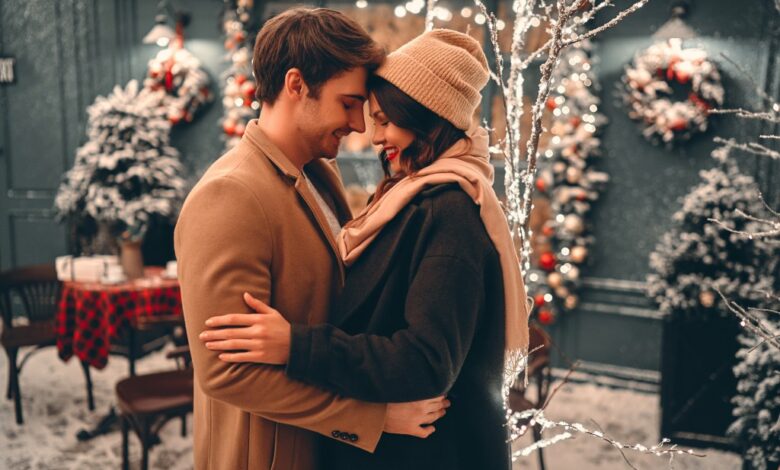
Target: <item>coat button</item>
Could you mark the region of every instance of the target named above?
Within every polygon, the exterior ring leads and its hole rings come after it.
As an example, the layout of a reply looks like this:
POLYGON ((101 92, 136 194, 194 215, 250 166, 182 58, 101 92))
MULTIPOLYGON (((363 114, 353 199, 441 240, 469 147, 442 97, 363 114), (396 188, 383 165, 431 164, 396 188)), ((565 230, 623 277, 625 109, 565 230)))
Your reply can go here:
POLYGON ((348 440, 349 438, 349 433, 343 432, 341 432, 339 437, 343 440, 348 440))
POLYGON ((338 430, 334 430, 333 432, 332 430, 332 436, 335 438, 339 438, 341 434, 342 433, 338 430))
POLYGON ((358 435, 354 434, 350 434, 349 436, 349 440, 352 442, 356 442, 358 439, 358 435))

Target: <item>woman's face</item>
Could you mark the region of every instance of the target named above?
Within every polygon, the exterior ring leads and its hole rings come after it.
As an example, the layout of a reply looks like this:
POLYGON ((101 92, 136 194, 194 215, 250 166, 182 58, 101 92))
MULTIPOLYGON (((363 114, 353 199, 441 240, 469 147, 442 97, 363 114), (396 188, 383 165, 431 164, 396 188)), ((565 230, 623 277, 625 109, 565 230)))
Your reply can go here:
POLYGON ((374 95, 370 93, 369 100, 369 111, 374 123, 374 133, 372 139, 374 145, 381 146, 390 168, 391 173, 395 174, 401 170, 400 159, 402 152, 411 145, 414 140, 414 135, 411 131, 399 127, 390 122, 382 110, 374 95))

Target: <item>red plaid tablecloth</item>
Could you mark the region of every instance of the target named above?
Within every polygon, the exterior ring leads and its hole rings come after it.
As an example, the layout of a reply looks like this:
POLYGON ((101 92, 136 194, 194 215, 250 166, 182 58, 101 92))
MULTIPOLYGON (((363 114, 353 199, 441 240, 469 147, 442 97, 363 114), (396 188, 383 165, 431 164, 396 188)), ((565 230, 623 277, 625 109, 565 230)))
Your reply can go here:
POLYGON ((146 278, 118 285, 104 285, 97 283, 64 282, 56 318, 57 334, 57 345, 60 358, 65 361, 74 355, 79 359, 100 370, 107 365, 110 342, 132 326, 131 320, 143 315, 182 315, 180 290, 177 280, 159 278, 162 269, 146 269, 146 278))

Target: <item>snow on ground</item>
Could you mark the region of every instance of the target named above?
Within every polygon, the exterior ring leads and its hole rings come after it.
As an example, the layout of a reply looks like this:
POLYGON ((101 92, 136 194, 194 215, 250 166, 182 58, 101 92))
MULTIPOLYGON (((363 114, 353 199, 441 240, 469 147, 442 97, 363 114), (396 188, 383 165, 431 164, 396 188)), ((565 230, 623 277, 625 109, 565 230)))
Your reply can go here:
MULTIPOLYGON (((579 384, 569 383, 560 388, 545 412, 547 419, 558 421, 577 422, 589 429, 596 430, 602 429, 605 434, 618 441, 627 444, 642 444, 649 447, 660 442, 660 403, 658 395, 589 384, 579 384)), ((574 433, 576 437, 555 444, 542 450, 546 469, 561 470, 630 469, 617 449, 611 445, 594 437, 574 433)), ((697 449, 697 453, 706 454, 704 458, 682 455, 675 458, 673 464, 674 470, 741 470, 741 459, 737 454, 711 449, 697 449)), ((669 469, 668 459, 650 455, 624 450, 626 456, 636 469, 669 469)), ((534 453, 516 460, 514 470, 538 470, 538 454, 534 453)), ((514 450, 533 444, 530 432, 513 445, 514 450)), ((563 431, 554 429, 546 432, 543 436, 548 438, 563 431)))
MULTIPOLYGON (((33 355, 22 372, 21 381, 25 425, 15 425, 12 400, 3 400, 0 406, 0 469, 102 469, 121 468, 121 436, 118 430, 87 442, 78 442, 75 437, 79 429, 92 427, 113 403, 113 385, 127 374, 127 362, 121 357, 111 357, 105 370, 92 372, 96 405, 96 412, 87 411, 83 374, 76 360, 64 363, 57 357, 55 348, 48 348, 33 355)), ((546 413, 548 418, 580 423, 594 429, 593 419, 609 435, 623 442, 653 445, 659 441, 659 401, 657 395, 587 384, 568 384, 560 389, 546 413)), ((628 468, 616 448, 587 436, 579 436, 574 439, 559 443, 544 450, 546 468, 553 470, 623 469, 628 468)), ((151 469, 192 469, 191 437, 180 437, 180 421, 172 420, 162 431, 162 444, 153 448, 150 454, 151 469)), ((703 459, 684 455, 674 461, 674 469, 738 470, 741 466, 739 457, 731 453, 708 449, 700 451, 708 456, 703 459)), ((138 373, 145 373, 173 368, 173 362, 164 358, 164 352, 156 352, 137 362, 138 373)), ((637 469, 663 469, 668 467, 666 459, 626 451, 627 456, 637 469)), ((535 453, 517 461, 514 469, 536 470, 538 458, 535 453)), ((130 442, 131 469, 140 464, 140 447, 135 436, 131 434, 130 442)), ((0 358, 0 384, 4 394, 7 384, 7 357, 3 354, 0 358)), ((533 442, 530 433, 513 446, 514 449, 533 442)))

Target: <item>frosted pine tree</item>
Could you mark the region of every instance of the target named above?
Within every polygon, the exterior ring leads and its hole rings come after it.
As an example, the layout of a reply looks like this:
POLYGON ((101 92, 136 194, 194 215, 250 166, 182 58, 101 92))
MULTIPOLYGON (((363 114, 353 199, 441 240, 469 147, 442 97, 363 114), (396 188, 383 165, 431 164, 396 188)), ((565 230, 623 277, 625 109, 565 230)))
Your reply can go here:
MULTIPOLYGON (((732 400, 735 420, 729 428, 729 433, 739 441, 745 463, 755 470, 772 470, 780 468, 780 275, 776 262, 777 254, 772 258, 768 258, 765 266, 768 274, 774 277, 774 289, 756 288, 756 294, 764 297, 765 308, 751 308, 728 296, 723 301, 739 319, 743 329, 739 337, 741 348, 736 354, 738 362, 733 371, 738 381, 736 393, 732 400)), ((780 122, 780 103, 761 89, 757 89, 756 94, 762 101, 762 109, 757 112, 739 108, 714 111, 720 114, 731 114, 746 122, 758 122, 770 132, 761 131, 751 140, 741 141, 731 138, 716 138, 717 141, 732 151, 765 158, 780 159, 780 153, 772 143, 780 140, 780 135, 771 132, 780 122)), ((751 221, 753 225, 732 235, 748 239, 759 239, 780 248, 780 213, 774 209, 760 195, 754 198, 757 206, 762 206, 763 212, 745 211, 720 218, 714 218, 713 226, 734 228, 734 220, 751 221)), ((758 130, 751 126, 752 133, 758 130)), ((780 0, 777 4, 780 10, 780 0)))
POLYGON ((746 307, 758 306, 766 297, 761 292, 771 291, 773 282, 771 265, 777 265, 777 251, 774 245, 760 238, 743 236, 729 230, 746 231, 751 229, 752 221, 734 216, 740 211, 757 215, 763 213, 764 208, 757 198, 758 188, 753 178, 740 172, 735 162, 729 158, 729 148, 719 148, 712 153, 718 165, 700 173, 703 181, 684 198, 683 207, 673 217, 676 226, 663 236, 650 258, 650 264, 655 273, 648 276, 648 293, 659 305, 661 311, 666 314, 698 315, 710 313, 729 314, 727 306, 717 300, 717 291, 746 307), (726 221, 721 225, 710 223, 710 218, 726 221))
POLYGON ((117 86, 108 97, 99 97, 88 109, 88 141, 78 149, 73 168, 65 174, 55 201, 55 208, 61 221, 66 219, 80 228, 80 235, 88 239, 94 235, 98 225, 106 224, 114 236, 136 241, 142 239, 152 218, 174 219, 185 193, 185 180, 181 177, 182 169, 178 151, 169 144, 170 123, 167 119, 165 107, 161 106, 162 93, 140 88, 134 79, 124 89, 117 86))
MULTIPOLYGON (((749 332, 744 332, 739 339, 742 347, 737 354, 739 362, 733 371, 738 380, 737 395, 733 398, 735 422, 729 427, 729 433, 737 438, 743 448, 743 458, 756 470, 774 470, 780 466, 780 350, 749 332)), ((774 337, 780 335, 780 315, 753 311, 764 324, 773 330, 774 337)))

